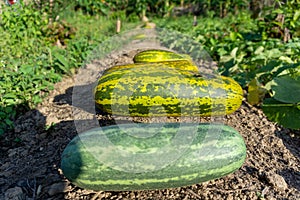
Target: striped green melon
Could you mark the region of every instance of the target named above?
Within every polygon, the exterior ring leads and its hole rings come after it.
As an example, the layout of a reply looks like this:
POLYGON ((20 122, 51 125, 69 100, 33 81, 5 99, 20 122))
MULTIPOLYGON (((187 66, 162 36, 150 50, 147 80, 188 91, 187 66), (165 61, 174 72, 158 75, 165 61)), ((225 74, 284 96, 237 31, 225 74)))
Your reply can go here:
POLYGON ((150 50, 145 50, 136 54, 133 59, 134 62, 137 63, 149 63, 167 61, 179 61, 183 60, 188 61, 192 63, 192 58, 185 54, 180 54, 165 50, 162 50, 152 49, 150 50))
MULTIPOLYGON (((198 71, 198 67, 190 62, 186 60, 182 60, 178 61, 164 61, 153 63, 147 63, 147 66, 158 67, 156 68, 161 68, 163 69, 165 67, 177 69, 182 70, 193 71, 197 72, 198 71)), ((111 72, 122 69, 129 69, 141 67, 145 67, 145 63, 132 63, 134 64, 118 65, 114 66, 105 70, 103 74, 111 73, 111 72)))
POLYGON ((243 139, 237 131, 229 126, 221 125, 186 123, 146 124, 122 124, 92 129, 75 137, 67 146, 62 155, 61 168, 65 176, 74 184, 82 188, 94 190, 113 191, 161 189, 179 187, 191 185, 219 178, 234 172, 242 166, 246 156, 246 148, 243 139))
POLYGON ((217 76, 201 74, 194 72, 176 69, 169 67, 160 68, 146 63, 144 67, 119 69, 105 74, 99 78, 97 86, 95 88, 95 101, 96 105, 102 112, 115 115, 128 116, 137 116, 141 117, 154 116, 219 116, 232 113, 238 109, 242 102, 243 94, 241 86, 231 78, 222 76, 217 76))

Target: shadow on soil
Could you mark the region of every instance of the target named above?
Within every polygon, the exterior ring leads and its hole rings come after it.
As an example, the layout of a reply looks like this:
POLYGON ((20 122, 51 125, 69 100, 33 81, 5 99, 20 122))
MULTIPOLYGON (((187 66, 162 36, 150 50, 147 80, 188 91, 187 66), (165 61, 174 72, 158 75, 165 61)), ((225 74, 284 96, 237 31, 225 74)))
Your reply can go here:
POLYGON ((295 188, 299 191, 300 191, 300 131, 291 130, 287 129, 284 129, 280 131, 275 131, 275 135, 282 139, 283 143, 290 152, 298 159, 299 163, 299 170, 297 171, 294 170, 289 168, 289 164, 287 162, 287 168, 279 173, 286 180, 290 180, 287 184, 295 188))

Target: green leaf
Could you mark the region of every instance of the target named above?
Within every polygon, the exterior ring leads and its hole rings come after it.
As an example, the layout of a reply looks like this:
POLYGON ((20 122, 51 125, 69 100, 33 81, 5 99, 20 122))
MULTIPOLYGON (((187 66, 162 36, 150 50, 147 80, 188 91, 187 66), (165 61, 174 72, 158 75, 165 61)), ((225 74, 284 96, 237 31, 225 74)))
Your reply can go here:
POLYGON ((58 66, 62 71, 67 72, 68 68, 69 68, 69 64, 67 59, 62 55, 56 52, 52 54, 54 55, 53 56, 58 60, 60 64, 58 64, 58 66))
POLYGON ((16 101, 15 99, 5 99, 5 101, 4 102, 8 105, 13 105, 17 102, 16 101))
POLYGON ((5 118, 7 115, 5 112, 1 111, 0 112, 0 119, 3 118, 5 118))
POLYGON ((282 54, 282 53, 279 49, 275 48, 273 49, 272 49, 268 51, 266 51, 265 56, 266 54, 267 58, 279 58, 282 54))
POLYGON ((272 98, 268 98, 264 100, 262 107, 262 109, 265 114, 269 120, 276 122, 281 125, 287 128, 296 129, 300 129, 300 113, 299 106, 298 106, 291 104, 285 104, 272 98))
POLYGON ((277 77, 278 76, 288 75, 295 79, 300 79, 297 77, 300 77, 300 63, 296 63, 296 64, 291 65, 296 67, 292 67, 284 69, 284 70, 279 73, 278 73, 277 77))
POLYGON ((293 21, 297 21, 300 16, 300 10, 296 10, 293 17, 293 21))
POLYGON ((271 88, 274 92, 274 96, 273 96, 276 100, 287 103, 296 103, 300 102, 300 80, 296 80, 286 75, 287 76, 282 76, 274 78, 274 82, 271 88))
POLYGON ((32 75, 33 73, 33 67, 31 66, 25 65, 21 67, 20 66, 19 71, 26 75, 32 75))
POLYGON ((292 64, 293 64, 293 61, 290 57, 286 56, 280 56, 279 59, 280 60, 287 63, 292 64))
POLYGON ((259 69, 258 68, 256 77, 260 77, 262 75, 268 73, 266 74, 271 74, 269 73, 273 72, 273 70, 278 68, 279 67, 280 67, 282 62, 280 61, 279 61, 272 60, 269 62, 265 65, 259 69))
POLYGON ((263 46, 259 46, 255 51, 254 54, 257 55, 261 54, 264 50, 264 47, 263 46))
POLYGON ((230 32, 230 36, 229 34, 231 40, 234 41, 236 41, 239 37, 239 39, 243 39, 243 37, 240 33, 236 32, 230 32))
POLYGON ((235 59, 237 56, 238 47, 236 47, 231 51, 230 56, 235 59))
POLYGON ((275 84, 274 81, 274 79, 270 81, 265 84, 264 88, 269 91, 271 90, 271 86, 275 84))
POLYGON ((3 98, 8 99, 15 99, 18 97, 16 95, 11 93, 8 93, 4 95, 3 98))
POLYGON ((0 136, 4 135, 5 131, 4 128, 0 128, 0 136))
POLYGON ((13 125, 13 121, 7 118, 3 121, 9 126, 12 127, 13 125))

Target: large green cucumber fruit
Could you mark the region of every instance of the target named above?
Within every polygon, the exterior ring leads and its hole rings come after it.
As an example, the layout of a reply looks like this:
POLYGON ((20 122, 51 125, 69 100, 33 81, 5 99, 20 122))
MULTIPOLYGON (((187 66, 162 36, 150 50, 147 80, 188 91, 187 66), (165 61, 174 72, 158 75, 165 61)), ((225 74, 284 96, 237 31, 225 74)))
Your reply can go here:
POLYGON ((137 63, 149 63, 167 61, 178 61, 183 60, 190 61, 191 63, 192 58, 185 54, 180 54, 165 50, 151 49, 149 50, 145 50, 136 54, 133 59, 134 62, 137 63))
POLYGON ((201 74, 196 72, 181 70, 166 66, 162 68, 144 63, 144 67, 130 68, 126 68, 112 71, 104 74, 99 78, 98 83, 94 90, 95 105, 103 112, 109 114, 125 116, 136 116, 140 117, 157 116, 220 116, 233 113, 239 108, 242 102, 243 94, 241 86, 231 78, 222 76, 209 75, 201 74))
POLYGON ((245 161, 246 153, 246 149, 244 141, 240 134, 234 129, 226 125, 187 123, 143 124, 122 124, 96 128, 80 134, 73 139, 67 146, 62 155, 61 168, 65 176, 75 185, 85 189, 109 191, 146 190, 172 188, 191 185, 223 177, 239 169, 245 161))

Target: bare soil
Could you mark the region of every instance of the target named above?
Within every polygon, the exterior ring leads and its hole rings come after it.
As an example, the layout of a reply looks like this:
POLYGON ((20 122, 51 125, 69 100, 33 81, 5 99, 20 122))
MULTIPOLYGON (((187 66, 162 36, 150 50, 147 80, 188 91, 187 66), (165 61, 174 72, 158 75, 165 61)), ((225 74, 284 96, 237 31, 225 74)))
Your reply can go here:
MULTIPOLYGON (((0 199, 10 200, 34 199, 47 200, 70 199, 74 200, 81 199, 99 200, 104 199, 196 199, 269 199, 280 199, 293 200, 300 199, 300 131, 294 131, 280 127, 267 119, 261 110, 248 104, 245 100, 239 110, 232 114, 222 118, 224 123, 237 129, 244 138, 247 148, 247 158, 242 167, 234 173, 222 178, 186 187, 161 190, 143 191, 112 192, 87 190, 75 186, 64 177, 60 168, 61 155, 68 142, 78 134, 78 120, 82 114, 81 124, 89 124, 89 120, 97 120, 102 125, 115 123, 112 116, 95 115, 88 106, 82 109, 89 100, 81 96, 93 87, 93 81, 100 75, 90 72, 89 68, 96 68, 92 65, 84 69, 93 78, 84 85, 80 85, 78 77, 66 77, 61 82, 56 84, 54 89, 37 108, 29 111, 16 119, 14 131, 5 134, 6 138, 1 140, 0 163, 0 199), (77 97, 81 97, 82 104, 76 104, 81 101, 77 97), (18 137, 21 141, 13 141, 18 137), (77 94, 73 95, 75 90, 77 94)), ((113 57, 111 64, 127 63, 131 60, 133 54, 123 54, 121 59, 113 57)), ((125 120, 143 121, 152 122, 148 119, 129 118, 125 120)), ((177 118, 167 118, 166 121, 181 121, 177 118)), ((197 121, 204 120, 199 118, 187 119, 197 121)), ((81 129, 89 129, 88 125, 81 129)))

